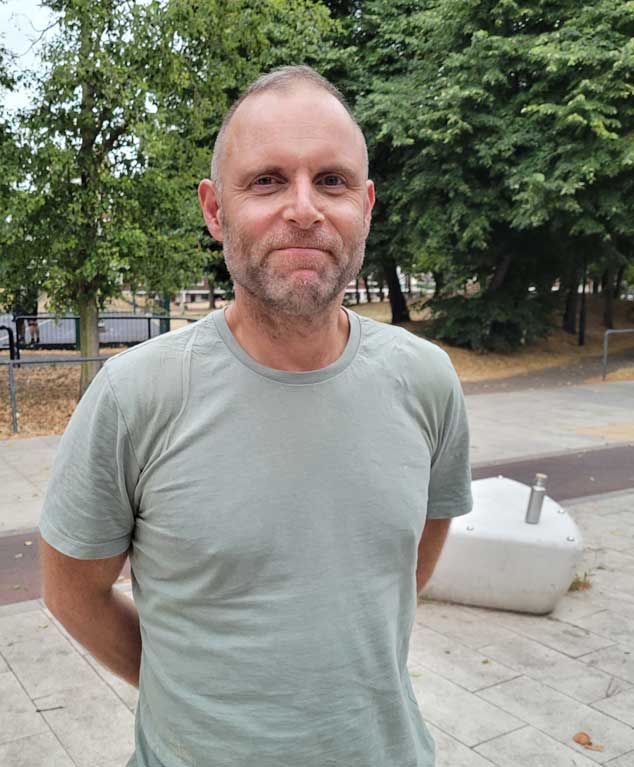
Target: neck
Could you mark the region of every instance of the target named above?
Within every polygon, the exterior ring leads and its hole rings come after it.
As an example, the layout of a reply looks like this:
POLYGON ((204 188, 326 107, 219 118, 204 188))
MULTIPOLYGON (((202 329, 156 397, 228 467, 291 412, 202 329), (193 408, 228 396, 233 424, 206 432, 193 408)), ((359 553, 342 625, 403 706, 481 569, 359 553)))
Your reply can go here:
POLYGON ((245 351, 258 363, 271 368, 293 372, 303 372, 323 368, 336 361, 344 351, 349 335, 349 321, 341 306, 342 295, 331 305, 318 314, 309 316, 293 316, 271 310, 236 286, 235 301, 226 310, 225 317, 232 334, 245 351))

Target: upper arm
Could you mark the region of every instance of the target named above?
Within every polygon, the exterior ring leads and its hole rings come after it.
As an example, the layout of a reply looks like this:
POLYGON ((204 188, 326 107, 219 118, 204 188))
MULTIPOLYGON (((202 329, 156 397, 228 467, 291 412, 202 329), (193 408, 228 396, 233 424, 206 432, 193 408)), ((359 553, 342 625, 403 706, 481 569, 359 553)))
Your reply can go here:
POLYGON ((442 407, 438 407, 438 418, 439 426, 435 448, 431 459, 428 495, 427 519, 444 519, 468 513, 472 509, 471 474, 469 455, 469 431, 464 396, 457 376, 451 366, 446 384, 446 397, 442 407))
POLYGON ((120 574, 128 554, 127 550, 113 557, 98 559, 78 559, 65 555, 41 538, 40 551, 42 574, 43 597, 46 604, 52 612, 61 612, 76 605, 83 600, 107 595, 120 574))

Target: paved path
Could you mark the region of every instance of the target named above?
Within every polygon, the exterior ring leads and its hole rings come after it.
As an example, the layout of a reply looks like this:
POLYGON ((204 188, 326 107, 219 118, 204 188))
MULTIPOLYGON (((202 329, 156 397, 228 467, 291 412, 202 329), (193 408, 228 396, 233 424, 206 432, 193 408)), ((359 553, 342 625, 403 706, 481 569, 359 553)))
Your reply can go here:
MULTIPOLYGON (((581 359, 573 363, 563 366, 555 366, 502 378, 465 383, 464 390, 466 394, 509 392, 530 389, 546 389, 571 386, 584 384, 587 380, 602 376, 603 371, 602 362, 602 355, 598 355, 581 359)), ((623 367, 632 367, 634 363, 634 346, 617 352, 609 352, 607 369, 608 373, 623 367)))
MULTIPOLYGON (((597 763, 611 767, 634 767, 634 490, 604 493, 607 488, 630 487, 634 433, 634 382, 468 396, 474 471, 529 477, 539 467, 549 466, 553 496, 593 495, 565 502, 582 533, 586 547, 579 575, 586 573, 590 589, 567 593, 550 616, 537 616, 425 601, 420 602, 410 645, 409 668, 420 707, 437 744, 437 767, 591 767, 597 763), (601 750, 586 750, 571 740, 578 731, 586 731, 601 750)), ((0 766, 14 767, 123 767, 132 751, 136 691, 104 669, 64 631, 37 597, 37 576, 33 577, 33 589, 0 609, 0 766)), ((0 559, 12 561, 12 578, 37 567, 35 528, 57 437, 0 442, 0 481, 4 489, 0 506, 0 559)), ((130 581, 124 572, 118 588, 130 594, 130 581)), ((2 576, 0 585, 7 592, 13 585, 2 576)))

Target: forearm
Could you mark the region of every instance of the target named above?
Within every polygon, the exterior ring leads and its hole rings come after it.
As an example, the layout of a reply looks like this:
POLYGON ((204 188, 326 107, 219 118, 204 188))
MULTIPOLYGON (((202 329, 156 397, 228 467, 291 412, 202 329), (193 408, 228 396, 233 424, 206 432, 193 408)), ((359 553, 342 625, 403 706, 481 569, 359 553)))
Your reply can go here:
POLYGON ((114 588, 107 595, 75 607, 71 610, 56 612, 51 610, 73 638, 86 648, 99 662, 138 689, 142 645, 138 613, 134 601, 114 588))
POLYGON ((451 523, 451 519, 438 519, 436 520, 429 520, 426 524, 418 548, 418 556, 416 572, 416 578, 417 596, 431 578, 443 548, 449 529, 451 523))

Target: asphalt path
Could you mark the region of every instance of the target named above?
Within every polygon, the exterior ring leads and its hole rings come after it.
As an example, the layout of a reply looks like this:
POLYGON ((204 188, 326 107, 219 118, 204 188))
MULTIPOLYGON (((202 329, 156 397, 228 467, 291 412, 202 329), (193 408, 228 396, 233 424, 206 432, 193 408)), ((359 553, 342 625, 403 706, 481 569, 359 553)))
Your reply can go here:
MULTIPOLYGON (((548 474, 547 494, 558 502, 634 488, 634 443, 624 445, 565 453, 504 463, 494 463, 483 466, 474 466, 472 470, 473 480, 500 475, 531 485, 536 473, 548 474)), ((41 594, 41 568, 39 556, 40 537, 37 528, 17 534, 0 537, 0 605, 39 598, 41 594)), ((119 579, 130 579, 130 563, 127 559, 119 579)))

